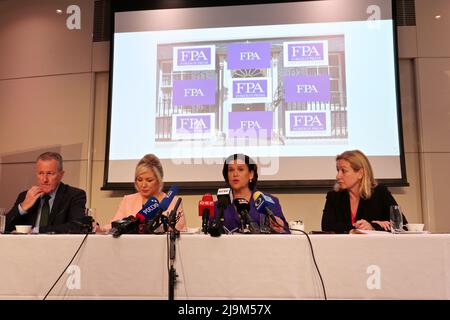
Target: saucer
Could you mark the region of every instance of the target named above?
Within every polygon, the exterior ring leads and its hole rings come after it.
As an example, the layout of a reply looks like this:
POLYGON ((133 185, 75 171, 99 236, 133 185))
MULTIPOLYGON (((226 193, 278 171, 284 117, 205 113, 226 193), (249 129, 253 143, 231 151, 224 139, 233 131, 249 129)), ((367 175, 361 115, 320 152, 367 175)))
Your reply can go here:
POLYGON ((431 232, 427 231, 404 231, 400 232, 395 234, 428 234, 431 232))
POLYGON ((11 231, 10 234, 24 235, 33 234, 34 234, 33 232, 27 233, 19 232, 15 230, 13 231, 11 231))

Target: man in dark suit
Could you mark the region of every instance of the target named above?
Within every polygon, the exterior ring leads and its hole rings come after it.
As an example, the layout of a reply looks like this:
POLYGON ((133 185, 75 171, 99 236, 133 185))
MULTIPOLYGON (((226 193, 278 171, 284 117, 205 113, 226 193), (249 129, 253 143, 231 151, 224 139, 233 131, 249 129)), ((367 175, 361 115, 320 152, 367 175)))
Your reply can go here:
POLYGON ((47 152, 40 155, 36 161, 36 170, 37 184, 26 191, 20 193, 12 209, 7 213, 6 220, 6 231, 13 231, 16 225, 33 225, 33 232, 46 233, 68 233, 75 232, 85 214, 86 195, 85 191, 65 184, 61 182, 64 175, 63 166, 63 159, 59 153, 47 152))

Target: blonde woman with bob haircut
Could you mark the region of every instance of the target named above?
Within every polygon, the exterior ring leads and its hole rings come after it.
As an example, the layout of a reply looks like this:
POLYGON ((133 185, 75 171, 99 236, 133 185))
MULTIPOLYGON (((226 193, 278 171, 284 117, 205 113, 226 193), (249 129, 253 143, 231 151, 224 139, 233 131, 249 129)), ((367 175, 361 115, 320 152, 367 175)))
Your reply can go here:
MULTIPOLYGON (((97 229, 97 232, 108 232, 111 228, 111 222, 122 219, 131 215, 135 216, 139 212, 150 197, 155 197, 160 203, 166 195, 162 190, 164 184, 163 180, 164 174, 162 165, 158 157, 153 154, 147 154, 140 160, 136 166, 135 173, 134 185, 137 192, 129 195, 125 195, 122 200, 116 213, 108 225, 102 227, 97 229)), ((178 207, 177 216, 180 218, 176 224, 176 229, 180 231, 186 231, 186 223, 182 205, 182 204, 178 207)), ((167 215, 173 209, 178 198, 176 196, 169 206, 168 210, 162 214, 167 215)))
MULTIPOLYGON (((333 191, 328 192, 322 218, 322 230, 325 231, 339 233, 348 233, 354 229, 386 231, 390 231, 390 205, 398 205, 390 192, 385 186, 376 183, 370 162, 363 152, 356 150, 350 150, 336 156, 336 181, 333 191)), ((407 223, 406 218, 403 217, 405 225, 407 223)))

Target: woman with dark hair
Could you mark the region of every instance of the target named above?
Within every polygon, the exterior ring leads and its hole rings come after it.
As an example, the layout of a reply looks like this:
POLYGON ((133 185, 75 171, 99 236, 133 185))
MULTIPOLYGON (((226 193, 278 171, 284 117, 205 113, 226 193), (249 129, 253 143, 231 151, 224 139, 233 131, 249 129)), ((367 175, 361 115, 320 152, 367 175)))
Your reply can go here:
MULTIPOLYGON (((222 173, 225 181, 232 191, 233 199, 240 199, 245 202, 248 202, 249 206, 248 214, 253 222, 260 228, 261 215, 255 206, 254 195, 257 191, 256 186, 258 178, 257 165, 251 158, 246 155, 240 154, 233 154, 225 160, 222 173)), ((264 195, 270 203, 270 209, 274 215, 273 219, 268 219, 271 232, 276 233, 289 233, 289 228, 284 216, 278 199, 266 193, 264 195)), ((230 231, 241 228, 242 219, 236 208, 235 204, 230 204, 223 210, 224 226, 230 231)), ((217 203, 216 202, 215 214, 218 215, 217 203)))

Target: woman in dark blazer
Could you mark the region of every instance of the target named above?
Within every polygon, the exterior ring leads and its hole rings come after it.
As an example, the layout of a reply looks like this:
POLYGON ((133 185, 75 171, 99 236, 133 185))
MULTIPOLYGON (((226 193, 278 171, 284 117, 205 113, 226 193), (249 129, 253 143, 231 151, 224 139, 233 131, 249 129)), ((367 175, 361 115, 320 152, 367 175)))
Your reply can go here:
MULTIPOLYGON (((336 183, 333 191, 328 192, 322 218, 322 230, 337 233, 349 233, 352 229, 356 229, 386 231, 390 231, 390 205, 397 205, 395 200, 387 188, 382 185, 378 185, 374 178, 373 171, 369 161, 365 155, 359 150, 346 151, 336 157, 336 183)), ((406 224, 407 220, 403 216, 403 223, 406 224)))

